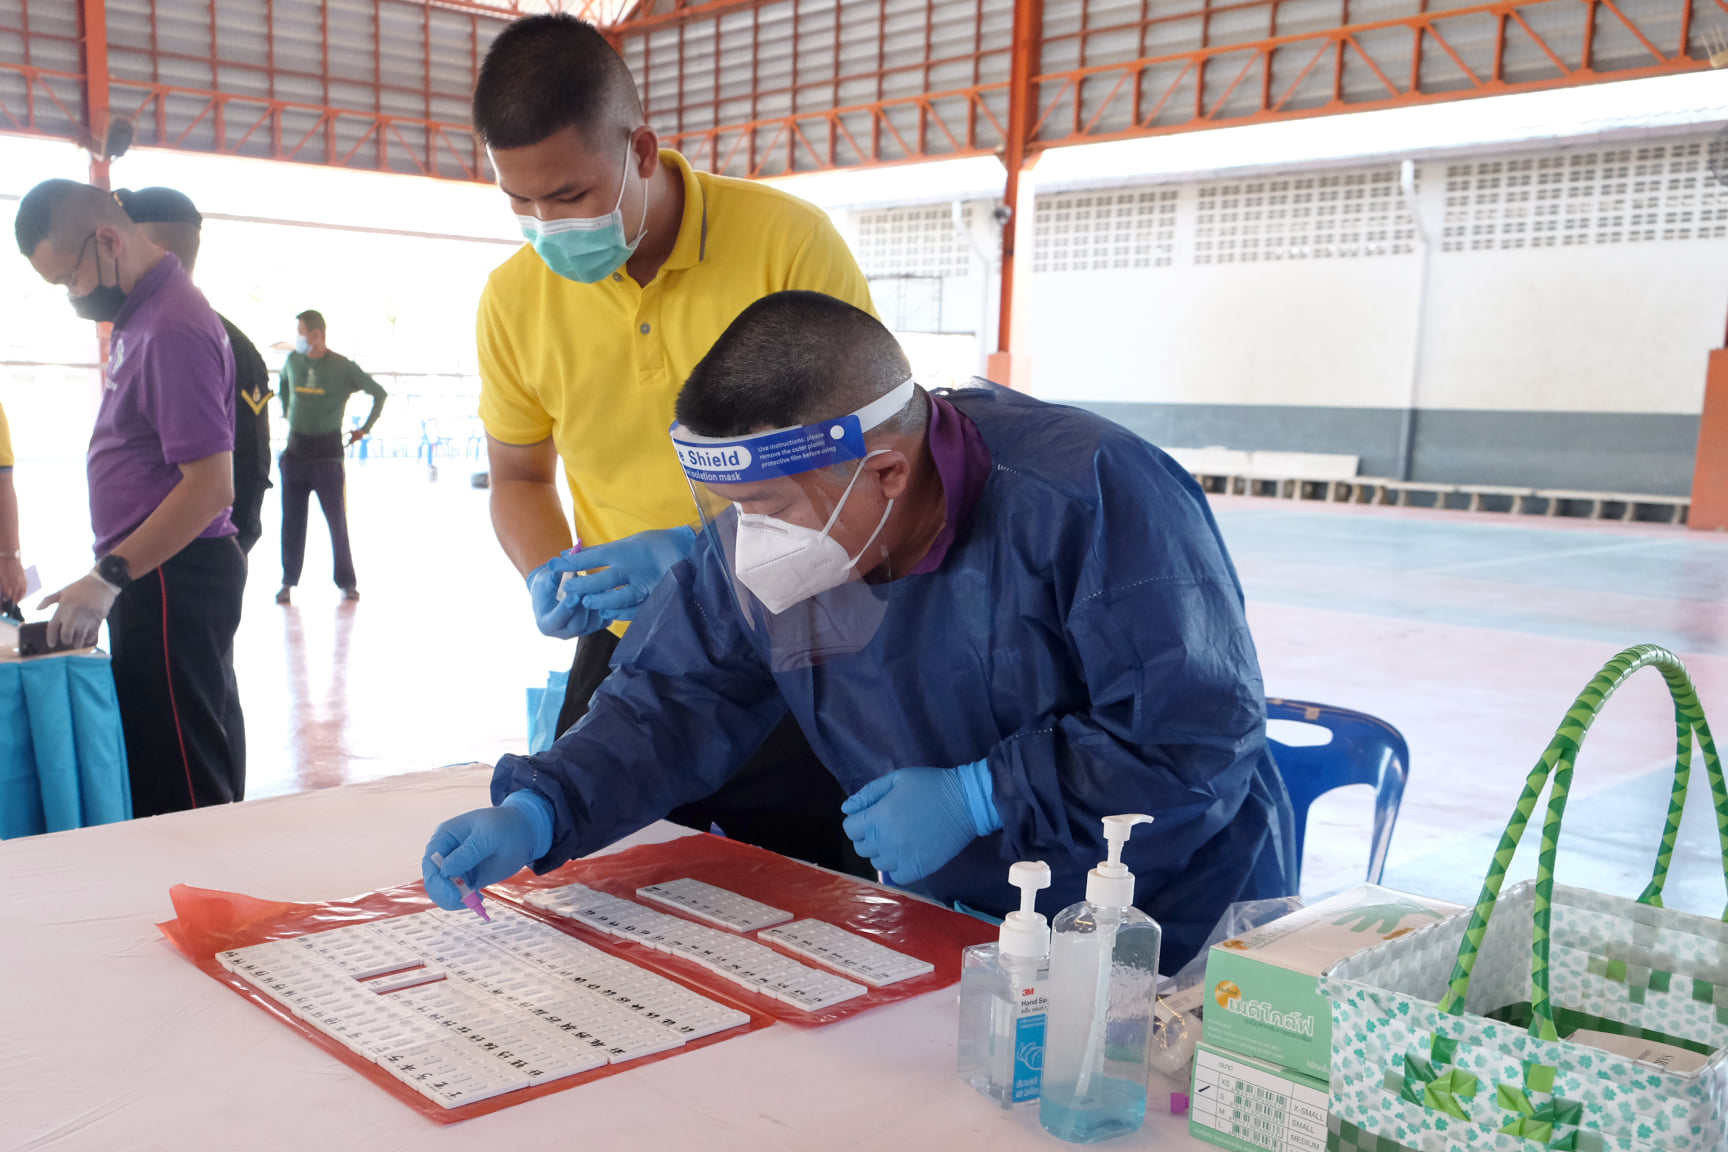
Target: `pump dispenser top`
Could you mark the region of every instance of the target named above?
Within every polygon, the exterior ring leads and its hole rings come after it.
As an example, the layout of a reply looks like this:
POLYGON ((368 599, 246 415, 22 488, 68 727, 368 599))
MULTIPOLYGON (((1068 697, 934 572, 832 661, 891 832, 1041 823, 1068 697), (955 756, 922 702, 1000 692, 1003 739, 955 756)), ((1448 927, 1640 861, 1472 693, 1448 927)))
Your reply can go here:
POLYGON ((1085 900, 1097 907, 1124 908, 1133 904, 1135 881, 1133 875, 1121 861, 1122 849, 1130 837, 1133 825, 1153 823, 1153 817, 1145 814, 1123 814, 1103 817, 1104 836, 1108 846, 1108 857, 1089 873, 1085 900))
POLYGON ((1034 910, 1036 892, 1050 886, 1052 880, 1050 867, 1042 861, 1022 861, 1012 864, 1009 873, 1009 882, 1021 890, 1021 905, 1019 910, 1009 912, 1002 922, 999 935, 1000 952, 1006 956, 1041 959, 1047 955, 1049 947, 1049 930, 1045 917, 1034 910))

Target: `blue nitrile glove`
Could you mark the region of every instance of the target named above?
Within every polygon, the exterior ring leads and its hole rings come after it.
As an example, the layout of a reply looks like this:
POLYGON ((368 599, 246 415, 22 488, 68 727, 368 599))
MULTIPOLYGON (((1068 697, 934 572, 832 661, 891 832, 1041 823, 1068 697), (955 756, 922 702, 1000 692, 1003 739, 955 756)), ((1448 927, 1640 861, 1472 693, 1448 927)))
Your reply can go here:
POLYGON ((561 602, 558 597, 559 586, 566 573, 573 571, 566 556, 561 554, 537 568, 528 577, 527 584, 537 625, 543 634, 559 639, 570 639, 591 634, 605 628, 606 620, 600 613, 584 607, 579 594, 567 593, 561 602))
POLYGON ((427 895, 443 909, 460 910, 463 899, 449 878, 461 876, 473 891, 507 878, 550 851, 553 831, 553 812, 549 801, 533 792, 522 789, 512 793, 498 806, 468 812, 440 824, 425 849, 421 868, 427 895), (442 869, 431 861, 434 852, 443 858, 442 869))
POLYGON ((870 859, 876 868, 899 881, 913 881, 929 875, 951 861, 972 840, 998 830, 1002 823, 993 803, 991 777, 985 760, 949 769, 918 767, 899 769, 871 782, 843 802, 844 829, 860 854, 870 859))
POLYGON ((566 597, 580 597, 583 608, 603 614, 606 620, 629 620, 669 569, 689 554, 695 542, 695 531, 686 525, 670 529, 644 531, 609 543, 588 547, 575 556, 556 561, 566 569, 583 571, 566 585, 566 597))

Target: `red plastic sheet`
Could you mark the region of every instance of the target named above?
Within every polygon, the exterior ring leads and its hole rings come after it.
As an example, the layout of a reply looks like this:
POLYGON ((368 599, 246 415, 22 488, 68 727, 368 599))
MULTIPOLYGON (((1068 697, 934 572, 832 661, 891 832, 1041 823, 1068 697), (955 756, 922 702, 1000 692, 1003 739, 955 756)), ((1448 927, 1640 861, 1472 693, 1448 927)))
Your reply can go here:
MULTIPOLYGON (((698 987, 712 996, 725 991, 786 1022, 805 1026, 826 1024, 883 1005, 951 986, 959 980, 963 948, 997 939, 994 926, 921 899, 820 869, 739 842, 704 834, 569 863, 542 877, 522 876, 487 890, 533 912, 519 901, 529 891, 578 883, 635 901, 638 887, 686 877, 696 879, 793 913, 795 917, 820 919, 934 965, 933 973, 871 990, 865 995, 816 1012, 805 1012, 721 978, 705 968, 635 942, 625 941, 542 911, 539 915, 589 944, 608 944, 632 962, 698 987)), ((819 962, 792 952, 784 953, 800 963, 821 967, 819 962)), ((664 906, 644 902, 656 911, 671 912, 664 906)))
MULTIPOLYGON (((572 863, 539 878, 528 873, 485 892, 582 941, 750 1014, 750 1024, 695 1041, 680 1048, 542 1084, 455 1109, 444 1109, 302 1021, 214 959, 222 951, 428 910, 432 905, 419 882, 340 901, 316 903, 268 902, 241 894, 176 885, 169 893, 178 917, 157 926, 173 945, 208 976, 229 987, 424 1116, 443 1124, 469 1119, 768 1026, 778 1019, 805 1026, 824 1024, 957 983, 962 948, 996 938, 993 926, 925 901, 818 869, 739 842, 700 834, 572 863), (701 966, 590 929, 522 903, 527 891, 579 883, 633 900, 638 887, 683 877, 698 879, 806 917, 823 920, 935 965, 931 974, 884 987, 819 1012, 803 1012, 722 979, 701 966)), ((802 964, 818 963, 787 952, 802 964)))
MULTIPOLYGON (((178 918, 158 925, 170 942, 208 976, 229 987, 424 1116, 444 1124, 476 1117, 769 1026, 774 1020, 751 996, 736 995, 715 981, 699 982, 670 976, 701 994, 749 1013, 750 1023, 661 1053, 559 1079, 453 1109, 445 1109, 287 1012, 281 1005, 220 965, 214 957, 222 951, 428 910, 433 906, 419 882, 375 892, 347 900, 318 903, 268 902, 241 894, 177 885, 169 891, 178 918)), ((610 939, 569 932, 566 923, 527 908, 522 911, 612 954, 639 963, 636 952, 614 946, 610 939)))

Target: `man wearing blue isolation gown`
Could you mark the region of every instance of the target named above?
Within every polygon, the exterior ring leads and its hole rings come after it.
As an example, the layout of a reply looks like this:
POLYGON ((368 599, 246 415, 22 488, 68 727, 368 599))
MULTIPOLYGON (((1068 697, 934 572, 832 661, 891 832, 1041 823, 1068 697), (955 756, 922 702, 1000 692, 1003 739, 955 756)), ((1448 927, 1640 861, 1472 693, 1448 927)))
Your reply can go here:
MULTIPOLYGON (((694 371, 680 394, 672 437, 691 482, 703 530, 691 557, 672 568, 641 608, 585 718, 544 754, 500 760, 491 786, 494 805, 441 824, 422 862, 428 893, 444 907, 461 906, 451 877, 489 885, 530 864, 542 872, 615 841, 720 786, 789 711, 846 791, 846 833, 893 882, 938 900, 1001 916, 1016 903, 1006 870, 1017 859, 1045 859, 1054 873, 1048 911, 1081 899, 1087 872, 1106 856, 1100 817, 1117 812, 1150 812, 1157 822, 1129 842, 1123 857, 1137 878, 1136 904, 1164 925, 1164 970, 1171 973, 1195 953, 1230 902, 1290 894, 1297 876, 1291 803, 1265 744, 1263 688, 1238 580, 1201 491, 1176 463, 1134 434, 1097 416, 987 385, 934 394, 917 387, 895 339, 869 314, 815 292, 780 292, 740 314, 694 371)), ((598 571, 570 578, 565 591, 597 610, 639 594, 598 571)))

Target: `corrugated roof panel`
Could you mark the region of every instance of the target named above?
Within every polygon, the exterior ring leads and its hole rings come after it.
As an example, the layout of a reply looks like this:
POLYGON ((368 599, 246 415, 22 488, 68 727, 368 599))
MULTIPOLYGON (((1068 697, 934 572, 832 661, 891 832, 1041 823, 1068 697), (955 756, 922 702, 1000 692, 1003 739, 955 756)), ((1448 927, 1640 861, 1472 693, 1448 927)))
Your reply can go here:
MULTIPOLYGON (((1599 70, 1646 67, 1659 62, 1638 36, 1663 52, 1672 53, 1679 44, 1682 10, 1678 5, 1660 0, 1625 0, 1615 5, 1631 25, 1618 18, 1604 4, 1597 16, 1597 33, 1592 56, 1592 66, 1599 70)), ((1693 28, 1706 21, 1722 28, 1722 11, 1718 5, 1694 20, 1693 28)))
POLYGON ((216 5, 216 42, 220 59, 228 63, 247 65, 259 70, 267 69, 269 61, 269 41, 267 11, 256 3, 239 3, 227 0, 216 5))
MULTIPOLYGON (((153 77, 151 49, 152 35, 148 4, 143 0, 113 0, 106 6, 110 33, 110 77, 149 81, 153 77)), ((38 0, 31 5, 32 26, 41 4, 38 0)))
POLYGON ((1394 99, 1409 88, 1414 35, 1407 28, 1389 28, 1358 33, 1354 38, 1361 51, 1348 47, 1343 54, 1341 89, 1345 101, 1353 103, 1379 102, 1394 99))
POLYGON ((468 98, 472 88, 475 68, 493 37, 503 26, 503 22, 496 20, 481 20, 472 14, 434 7, 430 9, 432 77, 434 91, 468 98), (478 31, 478 46, 473 42, 478 31))
POLYGON ((122 114, 138 112, 139 140, 201 150, 218 150, 411 171, 463 177, 483 161, 469 139, 467 107, 475 63, 505 20, 405 0, 238 0, 154 0, 129 0, 107 0, 114 109, 122 114), (284 102, 329 107, 334 114, 283 106, 284 102), (380 131, 373 126, 379 115, 393 119, 380 131), (423 126, 427 118, 444 124, 440 130, 423 126), (158 85, 190 91, 164 93, 158 85))
POLYGON ((950 91, 1005 78, 1012 21, 1012 0, 960 5, 942 0, 798 0, 725 13, 713 21, 693 21, 674 30, 663 28, 625 39, 624 57, 643 84, 650 118, 668 135, 701 133, 717 124, 734 126, 715 147, 691 134, 684 144, 703 163, 722 166, 730 173, 771 173, 951 151, 976 146, 966 100, 950 97, 920 112, 919 98, 929 92, 950 91), (841 129, 830 129, 828 110, 872 104, 880 99, 906 103, 874 117, 869 111, 845 115, 841 129), (998 58, 977 59, 981 40, 988 35, 998 58), (754 134, 743 134, 742 124, 759 123, 754 134))
MULTIPOLYGON (((1409 26, 1357 33, 1341 56, 1321 35, 1347 15, 1353 24, 1404 19, 1425 8, 1469 71, 1466 75, 1431 35, 1422 38, 1420 89, 1424 95, 1477 89, 1496 75, 1511 86, 1546 82, 1590 65, 1597 76, 1662 62, 1644 41, 1675 51, 1684 0, 1619 0, 1618 6, 1531 2, 1517 11, 1535 34, 1495 13, 1447 19, 1445 13, 1480 0, 1347 0, 1253 0, 1227 5, 1207 0, 1045 0, 1038 138, 1045 143, 1320 108, 1334 101, 1378 104, 1406 93, 1418 35, 1409 26), (1201 68, 1181 59, 1153 67, 1108 69, 1148 57, 1181 56, 1204 47, 1212 54, 1201 68), (1314 36, 1258 56, 1259 42, 1269 36, 1314 36), (1579 59, 1588 12, 1595 13, 1593 58, 1579 59), (1083 78, 1054 75, 1082 67, 1107 69, 1083 78)), ((970 101, 965 90, 1007 83, 1014 0, 775 0, 689 20, 667 0, 647 0, 633 14, 663 21, 648 32, 614 29, 642 87, 650 120, 706 166, 753 175, 996 149, 1007 118, 1008 94, 997 87, 970 101)), ((483 162, 468 135, 467 106, 476 61, 507 20, 434 0, 106 0, 114 109, 138 115, 139 141, 463 176, 483 162)), ((48 83, 67 111, 30 94, 18 69, 23 63, 78 72, 78 6, 71 0, 0 0, 0 127, 77 136, 81 87, 75 78, 48 83)), ((619 17, 627 0, 606 0, 601 16, 619 17)))
MULTIPOLYGON (((326 49, 329 75, 362 82, 370 82, 376 79, 374 71, 374 34, 373 15, 369 5, 364 10, 345 0, 329 0, 326 7, 327 35, 326 49)), ((361 106, 333 95, 340 107, 361 106)))
POLYGON ((1063 39, 1072 37, 1077 34, 1083 22, 1085 10, 1085 0, 1044 0, 1041 23, 1045 42, 1044 48, 1048 50, 1063 39))
POLYGON ((379 8, 380 80, 385 87, 411 89, 421 96, 422 107, 427 83, 426 54, 426 9, 415 11, 399 4, 379 8))
MULTIPOLYGON (((1337 27, 1343 15, 1344 7, 1343 0, 1292 0, 1279 6, 1276 19, 1277 35, 1282 36, 1294 36, 1323 31, 1337 27)), ((1399 0, 1406 10, 1413 6, 1409 0, 1399 0)), ((1351 9, 1354 16, 1358 4, 1351 4, 1351 9)))
MULTIPOLYGON (((1577 67, 1587 9, 1581 6, 1551 4, 1522 9, 1520 14, 1524 22, 1568 68, 1577 67)), ((1518 60, 1518 75, 1508 79, 1540 78, 1543 68, 1558 72, 1552 60, 1523 29, 1514 22, 1508 29, 1508 53, 1518 60), (1534 72, 1524 64, 1527 58, 1533 63, 1534 72)))
MULTIPOLYGON (((1207 22, 1207 37, 1209 44, 1214 46, 1255 42, 1268 38, 1271 34, 1272 10, 1270 6, 1256 6, 1237 9, 1227 9, 1212 14, 1207 22)), ((1358 19, 1358 12, 1352 6, 1352 19, 1358 19)))
POLYGON ((217 88, 224 93, 256 97, 267 101, 270 97, 270 75, 262 69, 247 67, 232 67, 220 66, 217 70, 217 88))
POLYGON ((1180 124, 1192 119, 1199 73, 1185 62, 1171 62, 1147 67, 1141 73, 1139 100, 1139 120, 1143 125, 1156 127, 1180 124))
MULTIPOLYGON (((31 36, 30 63, 44 67, 55 67, 59 65, 47 63, 49 58, 64 62, 66 58, 64 47, 53 51, 46 42, 54 40, 77 42, 80 34, 77 5, 61 0, 0 0, 0 27, 21 34, 27 22, 31 36), (50 58, 39 57, 37 52, 51 52, 50 58)), ((0 58, 25 63, 25 51, 20 41, 13 50, 16 54, 0 58)))
POLYGON ((79 53, 77 7, 60 0, 0 0, 0 65, 30 66, 69 74, 68 78, 38 76, 34 81, 12 68, 0 67, 0 129, 31 131, 74 138, 81 134, 82 95, 81 80, 82 67, 79 53))

